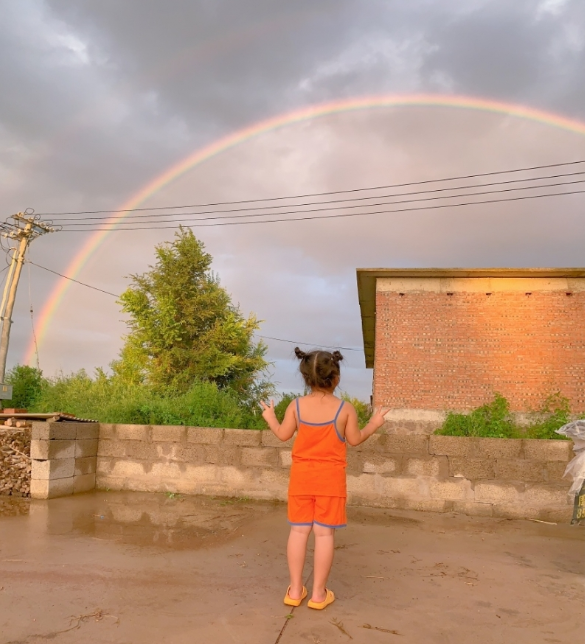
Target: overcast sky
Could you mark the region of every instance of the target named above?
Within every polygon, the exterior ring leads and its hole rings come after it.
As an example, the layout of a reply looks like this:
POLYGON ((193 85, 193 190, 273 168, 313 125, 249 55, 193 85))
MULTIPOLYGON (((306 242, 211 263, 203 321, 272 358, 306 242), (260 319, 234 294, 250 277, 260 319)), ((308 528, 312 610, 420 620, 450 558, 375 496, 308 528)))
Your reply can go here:
MULTIPOLYGON (((157 0, 0 0, 0 202, 4 217, 30 207, 39 212, 116 209, 165 170, 199 148, 240 129, 289 111, 325 102, 373 95, 417 93, 464 96, 518 104, 585 122, 585 3, 581 0, 354 0, 157 0)), ((214 269, 245 315, 253 311, 263 321, 261 334, 300 342, 360 348, 362 341, 355 273, 357 267, 583 266, 585 194, 546 199, 366 217, 259 225, 194 228, 214 258, 214 269)), ((197 166, 153 196, 143 207, 251 199, 368 187, 585 159, 585 136, 570 130, 490 112, 439 107, 405 107, 361 110, 312 119, 260 135, 197 166)), ((45 375, 106 366, 117 356, 125 326, 116 298, 72 283, 49 324, 38 351, 45 375)), ((75 278, 115 294, 128 286, 128 274, 144 272, 152 261, 154 244, 172 239, 173 229, 111 233, 75 278)), ((18 293, 8 366, 21 362, 31 337, 30 302, 37 318, 59 278, 34 266, 25 267, 18 293)), ((60 232, 34 241, 29 252, 31 261, 63 274, 91 233, 60 232)), ((274 381, 281 390, 300 390, 292 344, 269 340, 274 381)), ((342 389, 365 398, 369 396, 372 378, 360 350, 346 351, 342 389)))

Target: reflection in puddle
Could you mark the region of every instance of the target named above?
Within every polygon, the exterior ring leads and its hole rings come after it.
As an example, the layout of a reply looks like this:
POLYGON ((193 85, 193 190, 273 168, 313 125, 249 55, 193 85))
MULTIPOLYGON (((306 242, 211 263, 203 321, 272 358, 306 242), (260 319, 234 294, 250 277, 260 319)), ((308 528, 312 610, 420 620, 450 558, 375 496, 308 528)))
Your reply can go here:
POLYGON ((95 492, 43 501, 33 501, 31 505, 31 517, 36 528, 49 534, 86 535, 96 539, 109 540, 120 543, 178 549, 192 549, 217 543, 237 534, 242 526, 274 511, 280 505, 276 502, 189 496, 159 493, 125 492, 95 492))
POLYGON ((0 517, 20 516, 29 514, 30 502, 30 498, 25 498, 9 496, 0 496, 0 517))

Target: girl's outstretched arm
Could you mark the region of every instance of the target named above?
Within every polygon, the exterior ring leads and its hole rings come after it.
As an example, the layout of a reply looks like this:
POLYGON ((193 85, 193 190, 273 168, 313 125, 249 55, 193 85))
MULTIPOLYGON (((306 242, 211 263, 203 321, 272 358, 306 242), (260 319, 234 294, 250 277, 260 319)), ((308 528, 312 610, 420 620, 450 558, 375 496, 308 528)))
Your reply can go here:
POLYGON ((360 431, 358 421, 357 414, 353 406, 349 405, 349 415, 345 430, 345 436, 348 443, 352 446, 357 446, 365 441, 383 425, 385 421, 384 417, 390 408, 380 408, 374 409, 374 413, 365 427, 360 431))
POLYGON ((291 402, 288 406, 282 423, 279 423, 274 410, 274 402, 272 399, 269 405, 262 401, 260 403, 263 409, 262 415, 268 424, 271 430, 280 440, 285 441, 291 438, 296 430, 297 426, 296 417, 294 411, 294 404, 291 402))

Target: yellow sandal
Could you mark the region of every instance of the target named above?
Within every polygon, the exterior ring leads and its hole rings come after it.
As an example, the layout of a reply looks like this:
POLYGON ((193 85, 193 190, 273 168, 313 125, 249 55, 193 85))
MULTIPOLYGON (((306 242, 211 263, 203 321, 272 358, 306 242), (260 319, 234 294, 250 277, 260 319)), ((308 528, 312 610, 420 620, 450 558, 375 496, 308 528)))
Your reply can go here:
POLYGON ((303 586, 302 593, 301 597, 298 599, 294 599, 289 596, 289 592, 291 587, 289 584, 284 600, 284 604, 287 605, 296 607, 300 606, 301 602, 305 599, 308 593, 307 588, 303 586))
POLYGON ((326 588, 326 597, 324 601, 320 602, 315 602, 310 599, 307 605, 310 608, 317 610, 322 610, 335 601, 335 597, 334 593, 330 590, 326 588))

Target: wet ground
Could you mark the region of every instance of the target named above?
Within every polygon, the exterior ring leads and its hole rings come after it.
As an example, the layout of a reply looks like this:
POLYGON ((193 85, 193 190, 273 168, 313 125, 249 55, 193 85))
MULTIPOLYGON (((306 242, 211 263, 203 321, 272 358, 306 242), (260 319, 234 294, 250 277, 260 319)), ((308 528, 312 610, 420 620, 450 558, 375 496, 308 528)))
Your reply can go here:
MULTIPOLYGON (((269 644, 306 643, 502 644, 579 643, 583 641, 584 617, 585 528, 528 522, 372 509, 349 509, 349 527, 338 532, 336 558, 330 584, 339 599, 323 612, 312 611, 304 605, 291 611, 281 603, 287 584, 285 545, 288 531, 284 505, 275 503, 156 494, 100 492, 48 501, 0 498, 0 644, 79 644, 171 644, 214 643, 269 644)), ((305 573, 310 587, 310 561, 305 573)))

